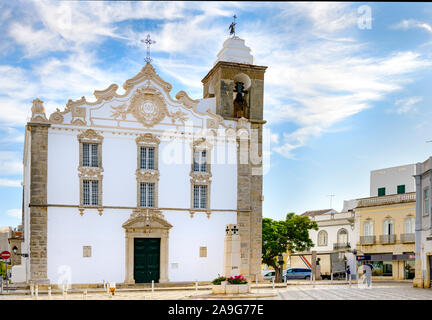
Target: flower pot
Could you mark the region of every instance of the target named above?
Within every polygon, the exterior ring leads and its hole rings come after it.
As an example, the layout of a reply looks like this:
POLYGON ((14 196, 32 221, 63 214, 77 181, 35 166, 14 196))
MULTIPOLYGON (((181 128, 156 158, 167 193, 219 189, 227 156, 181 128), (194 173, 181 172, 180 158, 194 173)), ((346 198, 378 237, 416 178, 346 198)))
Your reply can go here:
POLYGON ((238 294, 239 292, 239 287, 242 285, 234 284, 227 284, 226 287, 226 294, 238 294))
POLYGON ((225 290, 227 282, 226 281, 222 281, 220 285, 212 285, 212 293, 215 294, 225 294, 226 288, 225 290))

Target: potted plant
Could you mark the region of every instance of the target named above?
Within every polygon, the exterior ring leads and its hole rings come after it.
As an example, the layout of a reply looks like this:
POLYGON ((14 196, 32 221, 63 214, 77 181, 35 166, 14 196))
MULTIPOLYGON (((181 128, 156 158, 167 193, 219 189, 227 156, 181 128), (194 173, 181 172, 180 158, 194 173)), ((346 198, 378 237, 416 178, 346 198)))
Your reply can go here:
POLYGON ((227 279, 226 291, 227 295, 228 293, 232 294, 237 293, 246 293, 250 292, 250 284, 245 277, 241 275, 236 275, 238 276, 233 276, 227 279))
POLYGON ((226 277, 218 275, 218 277, 212 281, 212 293, 215 294, 225 294, 225 289, 227 281, 226 282, 226 277))

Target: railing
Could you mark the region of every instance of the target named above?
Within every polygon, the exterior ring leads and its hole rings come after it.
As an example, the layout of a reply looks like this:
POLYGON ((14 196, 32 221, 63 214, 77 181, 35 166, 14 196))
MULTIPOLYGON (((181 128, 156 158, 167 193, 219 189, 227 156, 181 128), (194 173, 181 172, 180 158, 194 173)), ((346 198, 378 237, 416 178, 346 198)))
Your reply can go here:
POLYGON ((412 193, 398 194, 385 196, 373 197, 368 198, 358 199, 358 203, 357 208, 362 207, 366 207, 383 205, 399 203, 410 202, 415 202, 416 200, 416 193, 414 192, 410 192, 412 193))
POLYGON ((348 243, 334 243, 333 246, 333 250, 347 249, 351 248, 350 244, 348 243))
POLYGON ((396 242, 396 235, 392 234, 388 234, 390 235, 380 235, 380 243, 385 244, 392 244, 396 242))
POLYGON ((415 241, 415 233, 404 233, 406 234, 401 234, 400 239, 401 237, 401 242, 404 243, 414 243, 415 241))
POLYGON ((360 244, 364 245, 368 245, 375 244, 376 238, 375 236, 360 236, 360 244))

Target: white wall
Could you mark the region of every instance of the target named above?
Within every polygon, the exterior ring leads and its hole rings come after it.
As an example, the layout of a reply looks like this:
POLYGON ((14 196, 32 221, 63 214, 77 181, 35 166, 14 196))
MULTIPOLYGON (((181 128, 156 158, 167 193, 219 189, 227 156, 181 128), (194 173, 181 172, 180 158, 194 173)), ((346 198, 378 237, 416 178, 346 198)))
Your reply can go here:
MULTIPOLYGON (((125 206, 129 207, 137 205, 137 185, 135 173, 137 166, 137 154, 136 135, 120 136, 107 132, 103 132, 104 139, 102 144, 103 190, 102 205, 107 206, 125 206)), ((48 137, 48 204, 78 205, 80 201, 78 172, 79 160, 79 145, 77 137, 78 132, 50 130, 48 137)), ((186 141, 167 142, 161 141, 159 148, 159 170, 160 174, 159 185, 159 208, 178 208, 185 209, 191 207, 191 200, 190 173, 191 169, 190 142, 186 141), (176 163, 171 162, 166 155, 173 144, 181 152, 180 156, 183 160, 176 163)), ((225 209, 236 210, 237 204, 237 172, 236 161, 232 163, 216 163, 211 165, 212 180, 211 187, 211 199, 210 204, 212 209, 225 209)))
POLYGON ((415 164, 410 164, 408 165, 400 166, 375 170, 371 171, 370 176, 370 197, 378 196, 378 188, 385 187, 386 195, 397 194, 397 185, 405 185, 405 192, 415 192, 415 180, 412 175, 415 175, 415 164))
MULTIPOLYGON (((57 283, 65 276, 66 270, 70 270, 70 274, 72 283, 100 283, 104 280, 108 281, 121 282, 125 281, 125 231, 121 226, 129 217, 131 210, 123 210, 105 209, 101 217, 96 210, 87 209, 82 217, 76 208, 59 208, 49 207, 48 212, 48 243, 47 247, 48 277, 51 283, 57 283), (83 246, 92 246, 92 256, 88 258, 83 258, 83 246)), ((188 212, 164 212, 166 220, 173 225, 169 235, 169 256, 168 275, 170 281, 210 281, 222 273, 223 249, 225 230, 225 225, 236 223, 236 213, 213 212, 209 220, 205 213, 196 213, 192 219, 188 212), (199 246, 207 246, 207 258, 199 258, 199 246), (174 269, 172 263, 177 263, 178 268, 174 269)))

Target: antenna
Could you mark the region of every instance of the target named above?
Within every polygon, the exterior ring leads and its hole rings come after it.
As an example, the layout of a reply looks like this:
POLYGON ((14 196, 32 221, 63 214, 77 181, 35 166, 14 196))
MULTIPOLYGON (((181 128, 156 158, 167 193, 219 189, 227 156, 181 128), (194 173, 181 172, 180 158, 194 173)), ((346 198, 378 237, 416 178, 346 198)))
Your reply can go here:
POLYGON ((336 196, 332 194, 331 195, 327 195, 329 198, 330 196, 330 209, 332 209, 332 198, 336 196))

